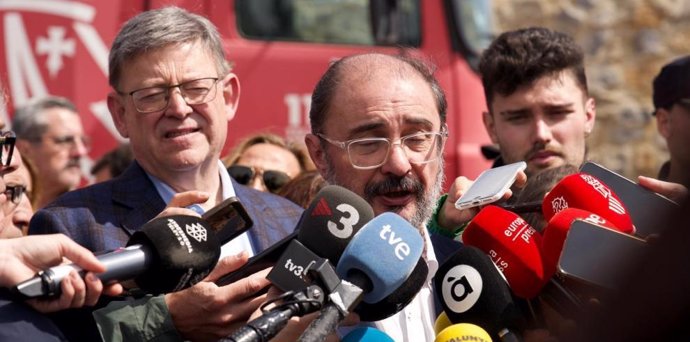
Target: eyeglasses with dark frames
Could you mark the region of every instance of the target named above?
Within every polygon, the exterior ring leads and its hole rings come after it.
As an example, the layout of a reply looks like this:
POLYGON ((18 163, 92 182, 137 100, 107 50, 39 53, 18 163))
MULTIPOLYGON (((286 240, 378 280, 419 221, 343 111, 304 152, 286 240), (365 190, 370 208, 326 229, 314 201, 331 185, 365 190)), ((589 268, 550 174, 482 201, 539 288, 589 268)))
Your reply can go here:
POLYGON ((218 77, 208 77, 187 81, 179 84, 164 86, 157 86, 138 89, 125 94, 118 91, 119 95, 127 95, 131 96, 136 110, 141 113, 150 113, 162 111, 168 108, 171 96, 171 92, 173 88, 178 88, 185 102, 189 105, 197 105, 209 102, 215 99, 216 95, 215 87, 219 79, 218 77))
POLYGON ((4 168, 9 167, 12 159, 14 148, 16 141, 16 137, 14 131, 6 131, 0 133, 0 167, 4 168))
POLYGON ((26 186, 22 185, 6 185, 6 189, 5 189, 4 193, 9 201, 14 204, 19 204, 21 200, 23 195, 27 192, 27 190, 26 186))

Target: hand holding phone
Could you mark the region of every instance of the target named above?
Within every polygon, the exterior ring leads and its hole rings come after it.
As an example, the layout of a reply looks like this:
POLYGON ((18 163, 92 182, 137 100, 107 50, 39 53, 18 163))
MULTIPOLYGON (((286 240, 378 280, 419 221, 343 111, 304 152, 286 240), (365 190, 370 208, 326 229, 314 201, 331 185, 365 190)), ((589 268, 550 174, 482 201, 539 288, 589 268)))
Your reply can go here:
POLYGON ((221 244, 222 245, 228 242, 249 229, 253 224, 252 220, 238 198, 233 196, 225 200, 218 205, 208 210, 202 215, 202 219, 206 221, 213 230, 221 244))
POLYGON ((489 169, 481 173, 479 176, 466 192, 455 202, 455 208, 462 210, 492 203, 502 198, 506 192, 515 181, 518 173, 525 170, 527 165, 524 161, 514 163, 495 168, 489 169))

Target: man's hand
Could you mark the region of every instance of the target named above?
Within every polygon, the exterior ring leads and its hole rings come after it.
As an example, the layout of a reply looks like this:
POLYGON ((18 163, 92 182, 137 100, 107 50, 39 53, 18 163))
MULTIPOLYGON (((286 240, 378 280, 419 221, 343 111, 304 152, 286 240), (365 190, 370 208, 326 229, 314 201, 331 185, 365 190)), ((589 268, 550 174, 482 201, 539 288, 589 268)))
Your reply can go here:
POLYGON ((0 286, 7 287, 13 286, 36 275, 38 271, 67 262, 72 262, 88 272, 85 279, 81 279, 75 270, 61 281, 61 296, 56 299, 34 299, 26 302, 40 312, 52 312, 64 309, 95 305, 102 292, 108 295, 119 295, 123 290, 120 284, 112 284, 105 287, 93 273, 105 272, 105 268, 90 251, 60 233, 53 235, 44 235, 30 236, 13 239, 0 240, 0 286))
MULTIPOLYGON (((448 192, 448 196, 441 209, 438 216, 438 222, 439 226, 449 231, 453 230, 459 226, 468 222, 481 210, 481 207, 475 207, 462 210, 455 208, 455 203, 463 194, 467 192, 474 181, 462 176, 455 179, 448 192)), ((519 188, 523 187, 527 180, 526 174, 521 170, 517 175, 515 183, 513 185, 519 188)), ((503 199, 511 198, 512 194, 512 190, 508 189, 508 191, 504 194, 503 199)))
POLYGON ((639 176, 638 181, 639 185, 647 189, 662 195, 672 200, 677 203, 681 204, 687 199, 688 193, 688 189, 684 186, 680 184, 662 181, 651 177, 639 176))
POLYGON ((237 255, 224 258, 220 260, 212 272, 201 282, 185 290, 165 295, 165 300, 175 326, 182 336, 186 339, 196 341, 214 341, 227 336, 246 323, 251 314, 266 300, 266 295, 256 295, 259 291, 269 285, 269 281, 265 278, 269 269, 258 272, 227 286, 218 286, 213 282, 224 275, 237 269, 247 262, 248 256, 244 252, 237 255))
POLYGON ((202 204, 209 200, 209 195, 207 192, 199 191, 185 191, 187 192, 176 193, 164 210, 159 213, 155 218, 177 215, 189 215, 199 217, 200 215, 196 212, 186 207, 196 204, 202 204))

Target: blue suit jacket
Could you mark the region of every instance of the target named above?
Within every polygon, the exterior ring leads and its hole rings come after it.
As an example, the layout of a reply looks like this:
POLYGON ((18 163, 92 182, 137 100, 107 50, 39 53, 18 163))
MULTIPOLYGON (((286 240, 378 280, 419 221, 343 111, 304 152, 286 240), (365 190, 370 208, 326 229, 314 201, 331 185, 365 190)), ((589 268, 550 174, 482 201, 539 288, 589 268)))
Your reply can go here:
MULTIPOLYGON (((41 234, 62 233, 94 252, 110 250, 125 246, 131 235, 143 225, 161 212, 166 206, 151 181, 138 163, 134 162, 120 177, 65 194, 45 208, 38 211, 32 218, 29 228, 29 234, 41 234)), ((283 198, 269 193, 260 192, 238 184, 233 180, 233 186, 236 194, 255 223, 247 234, 257 254, 293 231, 304 209, 283 198)), ((101 339, 88 309, 88 317, 84 317, 86 310, 68 310, 53 315, 54 320, 63 331, 69 340, 86 340, 101 339), (84 319, 89 319, 93 324, 87 330, 84 319)))

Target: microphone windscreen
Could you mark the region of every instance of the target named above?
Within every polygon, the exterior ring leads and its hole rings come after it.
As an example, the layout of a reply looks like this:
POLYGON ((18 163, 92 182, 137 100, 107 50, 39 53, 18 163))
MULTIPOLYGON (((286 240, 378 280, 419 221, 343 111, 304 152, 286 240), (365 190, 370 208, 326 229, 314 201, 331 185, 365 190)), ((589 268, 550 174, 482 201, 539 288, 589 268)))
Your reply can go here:
POLYGON ((424 242, 419 231, 399 215, 390 212, 386 212, 371 220, 357 232, 345 249, 336 268, 336 272, 341 279, 348 279, 354 274, 364 274, 371 283, 371 290, 364 293, 363 302, 374 303, 380 301, 400 287, 408 278, 418 263, 424 247, 424 242))
POLYGON ((446 311, 442 311, 440 315, 437 318, 434 325, 434 331, 436 335, 437 335, 446 328, 452 324, 445 312, 446 311))
POLYGON ((505 276, 513 292, 519 297, 528 299, 535 297, 546 282, 542 261, 541 252, 542 243, 540 234, 519 216, 500 207, 489 205, 482 209, 467 226, 462 236, 463 241, 466 245, 475 246, 487 254, 505 276))
POLYGON ((487 342, 491 342, 492 340, 487 331, 474 324, 464 323, 455 324, 448 327, 439 333, 436 337, 435 342, 447 342, 466 341, 487 342))
POLYGON ((143 245, 149 247, 155 254, 155 263, 156 267, 145 272, 135 279, 136 284, 144 290, 151 293, 165 293, 177 291, 193 285, 202 280, 215 266, 220 256, 220 244, 210 227, 201 219, 195 216, 176 215, 156 218, 143 225, 140 230, 134 233, 126 245, 143 245))
POLYGON ((486 328, 492 336, 498 336, 499 332, 505 328, 518 330, 524 326, 524 320, 517 305, 514 301, 505 280, 489 257, 476 247, 465 245, 443 263, 434 277, 435 292, 439 298, 445 313, 452 323, 472 323, 486 328))
POLYGON ((382 320, 391 316, 399 312, 409 304, 417 295, 427 280, 428 272, 428 267, 424 258, 419 258, 417 265, 406 281, 394 291, 383 299, 375 303, 360 302, 354 311, 358 314, 361 321, 372 322, 382 320))
POLYGON ((584 173, 578 173, 563 178, 545 197, 543 203, 542 210, 545 220, 549 222, 555 214, 567 208, 577 208, 589 211, 602 217, 618 228, 622 233, 632 234, 636 231, 629 213, 618 197, 603 183, 595 177, 584 173))
POLYGON ((394 340, 388 335, 382 331, 371 327, 358 327, 346 335, 340 342, 394 342, 394 340))
POLYGON ((576 220, 582 220, 612 229, 617 230, 619 229, 602 217, 588 211, 576 208, 567 208, 554 215, 548 223, 544 231, 542 246, 542 255, 546 277, 549 278, 555 274, 557 264, 561 254, 565 240, 572 223, 576 220))
POLYGON ((338 263, 341 255, 352 238, 367 222, 374 218, 373 208, 363 199, 352 191, 339 186, 329 185, 319 191, 308 208, 303 214, 298 226, 298 239, 302 244, 321 257, 329 259, 334 266, 338 263))

